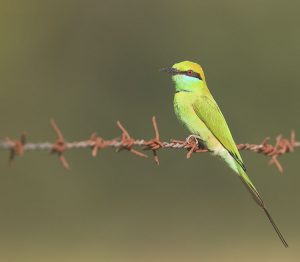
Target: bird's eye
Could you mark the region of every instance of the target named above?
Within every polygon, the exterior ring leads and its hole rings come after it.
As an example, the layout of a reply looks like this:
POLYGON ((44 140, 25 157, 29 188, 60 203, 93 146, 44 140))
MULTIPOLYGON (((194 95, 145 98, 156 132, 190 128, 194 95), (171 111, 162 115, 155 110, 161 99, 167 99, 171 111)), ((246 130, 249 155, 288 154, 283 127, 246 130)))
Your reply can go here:
POLYGON ((194 72, 192 71, 194 70, 188 70, 187 73, 187 75, 192 76, 194 72))

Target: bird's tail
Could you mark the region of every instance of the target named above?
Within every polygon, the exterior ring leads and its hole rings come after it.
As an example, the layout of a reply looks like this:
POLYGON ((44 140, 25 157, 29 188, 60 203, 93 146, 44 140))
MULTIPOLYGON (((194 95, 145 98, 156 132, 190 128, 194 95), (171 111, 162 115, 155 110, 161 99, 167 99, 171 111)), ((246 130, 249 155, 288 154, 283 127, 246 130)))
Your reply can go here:
POLYGON ((244 170, 240 167, 238 167, 239 175, 239 176, 243 183, 251 194, 256 203, 263 209, 265 213, 273 227, 277 234, 280 239, 285 247, 289 247, 287 243, 273 219, 266 208, 266 207, 260 195, 248 176, 244 170))

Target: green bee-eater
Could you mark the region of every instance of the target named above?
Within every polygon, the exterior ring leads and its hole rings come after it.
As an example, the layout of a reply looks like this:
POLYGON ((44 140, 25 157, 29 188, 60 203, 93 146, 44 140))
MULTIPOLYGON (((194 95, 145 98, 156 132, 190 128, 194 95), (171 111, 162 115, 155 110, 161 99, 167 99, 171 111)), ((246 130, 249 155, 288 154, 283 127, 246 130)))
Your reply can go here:
POLYGON ((177 63, 170 68, 164 68, 163 71, 170 73, 175 84, 175 88, 174 105, 175 113, 180 122, 194 135, 198 138, 200 143, 206 147, 209 151, 223 159, 235 172, 249 191, 256 202, 264 211, 279 237, 286 248, 288 245, 269 213, 259 193, 246 173, 246 170, 243 161, 234 141, 225 119, 221 111, 209 90, 207 86, 203 70, 199 64, 188 61, 177 63))

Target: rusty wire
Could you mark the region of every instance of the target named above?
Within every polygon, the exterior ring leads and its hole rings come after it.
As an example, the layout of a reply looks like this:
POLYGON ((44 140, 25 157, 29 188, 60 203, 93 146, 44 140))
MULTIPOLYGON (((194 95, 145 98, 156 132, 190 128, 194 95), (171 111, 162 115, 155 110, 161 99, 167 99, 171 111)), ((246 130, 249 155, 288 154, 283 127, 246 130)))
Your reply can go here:
MULTIPOLYGON (((149 140, 141 139, 134 139, 120 122, 121 121, 117 121, 117 125, 121 131, 121 136, 110 140, 106 140, 95 133, 92 134, 89 139, 82 141, 67 142, 62 133, 53 119, 50 121, 51 126, 55 133, 57 138, 54 142, 49 142, 35 143, 27 142, 27 138, 24 132, 19 139, 13 139, 7 138, 4 140, 0 141, 0 149, 5 149, 10 151, 9 159, 9 163, 13 163, 15 157, 23 155, 26 151, 41 150, 46 150, 53 154, 57 154, 61 163, 65 169, 69 169, 70 166, 64 155, 64 151, 74 149, 91 148, 92 156, 96 157, 99 151, 105 148, 110 147, 115 148, 117 152, 122 150, 126 150, 140 157, 147 158, 149 157, 135 148, 140 147, 144 150, 152 150, 155 163, 159 165, 158 150, 167 149, 184 149, 188 151, 186 156, 189 158, 195 153, 208 152, 208 150, 200 146, 195 136, 191 136, 187 139, 183 141, 173 139, 168 142, 164 142, 160 140, 160 136, 155 116, 152 118, 152 124, 154 129, 155 137, 149 140)), ((269 143, 270 138, 266 138, 259 144, 251 144, 247 143, 243 144, 237 144, 238 150, 247 150, 268 156, 270 159, 269 163, 270 165, 274 164, 279 172, 283 173, 283 168, 278 159, 278 157, 284 154, 289 153, 294 151, 294 149, 300 147, 300 142, 296 140, 294 131, 292 131, 290 137, 291 138, 285 138, 281 135, 277 136, 275 146, 269 143)))

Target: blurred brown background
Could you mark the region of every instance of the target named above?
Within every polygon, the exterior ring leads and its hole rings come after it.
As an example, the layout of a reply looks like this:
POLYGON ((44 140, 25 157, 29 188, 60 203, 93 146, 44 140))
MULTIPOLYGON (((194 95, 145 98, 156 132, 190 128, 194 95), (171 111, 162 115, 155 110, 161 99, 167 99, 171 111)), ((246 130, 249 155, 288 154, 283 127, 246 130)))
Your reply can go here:
MULTIPOLYGON (((18 137, 21 131, 28 131, 30 141, 52 141, 55 137, 49 126, 49 118, 54 117, 69 141, 85 139, 94 131, 108 139, 120 135, 114 121, 121 120, 134 137, 152 138, 151 116, 156 114, 163 139, 184 138, 188 135, 175 118, 172 105, 173 87, 170 78, 157 70, 183 60, 193 60, 201 63, 205 70, 209 86, 225 115, 237 142, 260 142, 265 136, 288 135, 292 127, 300 134, 299 113, 300 80, 298 71, 300 66, 299 1, 246 1, 177 1, 96 1, 34 0, 20 1, 2 0, 0 11, 0 81, 1 89, 0 104, 1 120, 0 137, 18 137)), ((9 169, 7 162, 8 152, 0 151, 0 261, 62 261, 144 262, 152 261, 299 261, 300 253, 299 161, 300 152, 283 156, 281 160, 285 170, 284 177, 273 167, 268 167, 266 157, 249 152, 242 152, 250 175, 262 194, 271 212, 290 245, 289 249, 284 249, 263 213, 255 204, 241 183, 226 165, 208 154, 194 155, 191 160, 186 160, 184 151, 165 151, 160 153, 161 166, 155 166, 151 160, 144 160, 125 152, 117 154, 110 148, 101 152, 97 158, 92 158, 87 150, 67 152, 67 157, 71 165, 70 172, 64 171, 54 155, 50 157, 46 152, 32 152, 19 159, 14 167, 9 169)))

